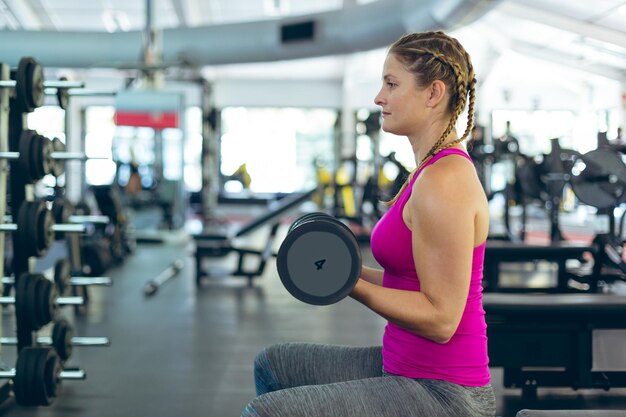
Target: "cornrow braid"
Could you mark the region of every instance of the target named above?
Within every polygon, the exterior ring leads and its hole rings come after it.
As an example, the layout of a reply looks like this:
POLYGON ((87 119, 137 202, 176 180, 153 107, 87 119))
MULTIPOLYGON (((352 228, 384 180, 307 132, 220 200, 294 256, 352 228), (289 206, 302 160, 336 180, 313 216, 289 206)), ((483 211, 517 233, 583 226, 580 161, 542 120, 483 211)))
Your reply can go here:
MULTIPOLYGON (((443 56, 437 58, 448 65, 454 71, 452 71, 455 76, 457 83, 457 91, 456 96, 458 96, 457 105, 446 129, 436 143, 431 148, 419 164, 420 167, 429 158, 445 148, 441 147, 454 128, 458 119, 464 108, 465 104, 465 98, 467 93, 465 84, 460 76, 462 73, 460 66, 455 62, 450 62, 443 56)), ((450 143, 456 144, 463 140, 463 136, 460 140, 456 140, 450 143)))
POLYGON ((472 78, 468 90, 469 100, 468 109, 467 124, 466 129, 462 137, 463 138, 469 137, 470 134, 474 126, 475 110, 475 102, 476 78, 472 78))
POLYGON ((410 71, 416 75, 418 85, 427 85, 436 79, 443 80, 450 90, 449 110, 451 114, 450 121, 442 134, 408 177, 401 188, 387 205, 393 205, 409 184, 418 170, 434 155, 463 141, 470 135, 474 122, 476 78, 470 56, 457 39, 450 37, 440 30, 435 32, 419 33, 408 34, 401 38, 392 45, 389 52, 397 55, 410 71), (452 132, 467 103, 468 105, 468 119, 466 128, 463 135, 459 138, 445 144, 445 141, 452 132), (464 72, 462 65, 467 68, 464 72))

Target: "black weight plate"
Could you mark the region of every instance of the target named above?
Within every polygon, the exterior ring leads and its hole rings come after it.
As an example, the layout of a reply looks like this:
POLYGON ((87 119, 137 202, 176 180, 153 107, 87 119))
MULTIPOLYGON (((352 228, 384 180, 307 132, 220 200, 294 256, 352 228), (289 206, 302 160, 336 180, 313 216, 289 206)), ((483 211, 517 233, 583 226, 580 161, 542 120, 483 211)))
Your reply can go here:
POLYGON ((571 181, 572 189, 579 200, 583 203, 600 209, 604 209, 616 207, 620 202, 624 201, 624 193, 626 186, 626 167, 619 154, 610 150, 601 148, 589 152, 579 157, 574 164, 572 171, 571 181))
MULTIPOLYGON (((69 94, 69 90, 66 88, 57 88, 56 95, 59 107, 64 110, 68 109, 70 96, 69 94)), ((61 77, 60 76, 59 81, 67 81, 67 77, 61 77)))
POLYGON ((37 244, 32 246, 37 248, 34 254, 33 252, 33 256, 40 257, 45 253, 46 246, 45 239, 45 233, 46 221, 44 209, 41 203, 36 201, 29 202, 29 218, 31 222, 31 228, 33 231, 33 240, 37 244))
MULTIPOLYGON (((62 197, 57 197, 53 202, 51 210, 52 217, 55 224, 65 224, 69 223, 69 219, 72 214, 73 210, 73 206, 66 198, 62 197)), ((65 237, 65 233, 61 232, 55 232, 54 236, 56 240, 60 240, 65 237)))
POLYGON ((89 267, 89 276, 99 276, 103 274, 111 264, 112 262, 111 254, 107 244, 103 242, 97 242, 86 242, 82 247, 82 258, 85 265, 89 267))
POLYGON ((61 368, 61 364, 58 356, 53 349, 48 349, 45 358, 45 366, 43 370, 44 374, 46 391, 46 396, 48 400, 48 405, 52 403, 53 399, 57 396, 59 386, 61 382, 60 376, 61 368))
POLYGON ((43 67, 37 61, 33 60, 32 61, 27 72, 27 82, 30 87, 27 96, 28 101, 30 106, 34 109, 38 108, 42 106, 45 98, 44 80, 43 67))
POLYGON ((317 305, 325 305, 334 303, 344 298, 350 293, 360 274, 361 268, 361 254, 353 234, 344 225, 343 227, 333 221, 323 221, 319 220, 302 223, 287 235, 279 249, 277 261, 278 274, 286 289, 296 298, 307 303, 317 305))
POLYGON ((288 233, 295 229, 298 225, 306 221, 318 218, 325 217, 331 217, 331 216, 325 213, 321 212, 311 212, 313 213, 308 213, 296 219, 291 225, 288 231, 288 233))
POLYGON ((28 289, 28 299, 27 297, 28 308, 33 318, 33 330, 39 330, 43 325, 47 324, 44 320, 41 303, 43 298, 42 294, 46 291, 44 287, 46 279, 39 274, 29 274, 29 278, 31 283, 28 289))
POLYGON ((46 373, 46 365, 49 353, 51 349, 47 347, 37 347, 36 361, 34 367, 34 371, 31 377, 31 385, 33 400, 35 401, 35 405, 42 406, 50 405, 52 401, 48 393, 48 379, 46 373))
POLYGON ((540 178, 539 165, 531 158, 520 158, 517 163, 515 171, 515 179, 519 184, 523 194, 529 198, 540 199, 542 189, 545 188, 540 178))
POLYGON ((42 234, 40 231, 40 223, 41 219, 40 214, 41 211, 40 202, 34 201, 26 201, 22 204, 25 204, 27 208, 27 215, 28 223, 27 228, 30 238, 29 244, 30 243, 32 251, 29 256, 33 256, 40 257, 43 253, 41 249, 43 244, 41 240, 42 234))
POLYGON ((43 275, 37 274, 39 282, 37 289, 37 297, 36 312, 38 320, 38 323, 41 327, 48 324, 56 317, 58 309, 56 302, 58 295, 55 287, 52 282, 45 278, 43 275))
POLYGON ((30 223, 28 215, 29 209, 28 202, 23 202, 19 208, 16 221, 17 229, 15 233, 16 241, 16 246, 15 250, 20 252, 27 257, 31 255, 35 250, 34 245, 36 244, 32 240, 32 236, 30 233, 30 223))
POLYGON ((33 138, 31 142, 29 164, 30 162, 30 175, 34 183, 35 182, 43 178, 41 166, 41 158, 42 154, 41 147, 40 135, 34 133, 33 138))
POLYGON ((52 214, 43 201, 41 204, 41 210, 39 216, 39 230, 38 228, 40 243, 40 248, 43 255, 51 246, 54 242, 55 238, 55 232, 53 231, 53 227, 55 223, 52 214))
POLYGON ((31 161, 33 165, 32 169, 36 179, 38 180, 42 178, 47 174, 46 170, 47 166, 46 157, 46 152, 49 153, 49 149, 46 145, 47 138, 41 135, 37 134, 31 147, 31 161))
POLYGON ((29 348, 24 348, 19 354, 16 363, 16 373, 13 379, 13 390, 17 403, 23 405, 28 402, 29 392, 30 392, 29 388, 28 373, 29 361, 31 358, 29 353, 28 355, 29 348))
POLYGON ((16 363, 16 374, 13 380, 13 390, 18 404, 24 406, 34 406, 38 405, 38 394, 34 385, 37 379, 37 364, 39 355, 37 347, 24 347, 19 353, 16 363))
POLYGON ((64 258, 56 260, 54 267, 54 281, 57 287, 58 292, 61 296, 66 295, 71 287, 71 264, 69 260, 64 258))
POLYGON ((31 287, 34 284, 35 280, 31 279, 31 275, 23 272, 17 280, 15 292, 15 304, 17 327, 29 330, 37 330, 37 319, 35 311, 33 308, 33 297, 31 287))
POLYGON ((51 154, 53 150, 53 146, 52 142, 47 136, 39 135, 40 140, 41 144, 41 162, 40 169, 43 176, 53 173, 53 168, 54 162, 51 157, 51 154))
MULTIPOLYGON (((65 167, 65 161, 60 159, 54 160, 51 159, 51 172, 53 176, 58 177, 62 175, 64 171, 65 167)), ((60 139, 55 137, 52 141, 52 152, 65 152, 65 146, 60 139)))
POLYGON ((74 332, 72 327, 66 319, 61 319, 56 321, 53 327, 52 334, 52 343, 61 361, 66 362, 71 356, 73 347, 72 340, 74 332))
POLYGON ((19 149, 19 157, 18 162, 19 168, 24 179, 26 183, 32 183, 34 180, 31 171, 32 164, 31 161, 31 146, 33 141, 35 137, 35 132, 31 130, 23 130, 20 136, 19 149))
POLYGON ((28 97, 32 89, 29 83, 29 73, 32 69, 32 64, 37 63, 32 57, 23 57, 19 62, 18 67, 15 73, 15 79, 16 83, 15 92, 15 103, 19 112, 26 113, 32 112, 35 109, 30 105, 30 101, 28 97))

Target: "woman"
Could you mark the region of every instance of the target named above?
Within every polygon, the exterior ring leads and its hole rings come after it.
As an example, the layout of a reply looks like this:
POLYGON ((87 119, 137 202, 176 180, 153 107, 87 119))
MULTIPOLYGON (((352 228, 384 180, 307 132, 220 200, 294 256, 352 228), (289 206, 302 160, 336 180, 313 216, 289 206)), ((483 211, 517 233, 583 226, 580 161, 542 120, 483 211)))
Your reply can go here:
POLYGON ((487 201, 473 165, 461 143, 472 130, 476 82, 470 57, 458 41, 439 31, 404 35, 390 47, 384 66, 382 87, 374 102, 382 108, 383 130, 409 138, 417 166, 403 187, 391 201, 390 208, 373 230, 371 240, 372 253, 385 270, 364 267, 351 296, 388 320, 381 347, 359 348, 295 343, 270 346, 258 354, 255 363, 255 377, 258 397, 248 405, 242 416, 495 416, 495 398, 490 383, 481 281, 489 218, 487 201), (454 126, 467 103, 469 108, 467 128, 459 139, 454 126))

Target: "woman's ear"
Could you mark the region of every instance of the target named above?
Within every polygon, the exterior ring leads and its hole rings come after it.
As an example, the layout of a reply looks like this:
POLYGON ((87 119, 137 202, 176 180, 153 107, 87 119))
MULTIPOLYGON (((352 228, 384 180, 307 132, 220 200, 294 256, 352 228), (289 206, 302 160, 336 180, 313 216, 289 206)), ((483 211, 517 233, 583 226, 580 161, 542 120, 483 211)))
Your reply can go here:
POLYGON ((427 103, 428 107, 437 107, 444 99, 446 95, 446 86, 444 82, 440 80, 433 81, 429 87, 429 95, 427 103))

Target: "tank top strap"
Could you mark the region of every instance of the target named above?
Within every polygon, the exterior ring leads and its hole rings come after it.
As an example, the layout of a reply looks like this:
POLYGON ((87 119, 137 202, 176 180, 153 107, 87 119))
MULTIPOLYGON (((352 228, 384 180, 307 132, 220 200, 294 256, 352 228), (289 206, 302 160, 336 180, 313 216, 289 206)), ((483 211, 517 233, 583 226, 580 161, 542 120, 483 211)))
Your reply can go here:
POLYGON ((456 148, 448 148, 441 151, 436 154, 421 167, 415 174, 409 183, 409 187, 413 188, 412 187, 417 178, 420 174, 427 166, 431 165, 440 159, 448 155, 453 154, 461 155, 468 159, 471 162, 473 162, 470 156, 463 150, 456 148))

